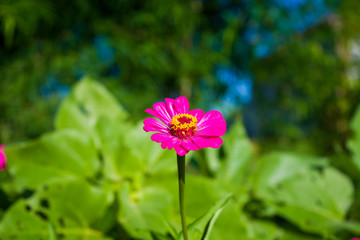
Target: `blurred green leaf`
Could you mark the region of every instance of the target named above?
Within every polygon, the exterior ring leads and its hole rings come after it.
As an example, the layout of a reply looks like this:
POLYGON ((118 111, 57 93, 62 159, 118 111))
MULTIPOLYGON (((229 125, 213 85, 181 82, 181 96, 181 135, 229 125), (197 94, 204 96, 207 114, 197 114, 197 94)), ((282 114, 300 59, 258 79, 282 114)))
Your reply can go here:
POLYGON ((247 227, 248 221, 245 214, 240 207, 237 201, 229 201, 224 208, 222 212, 216 221, 216 223, 210 236, 210 240, 227 239, 247 239, 248 233, 247 227))
POLYGON ((160 145, 155 142, 151 141, 150 136, 142 129, 144 123, 140 122, 134 126, 134 125, 128 123, 118 124, 102 117, 97 126, 97 130, 101 143, 104 160, 104 173, 106 177, 115 181, 118 181, 125 178, 132 178, 136 175, 143 174, 149 176, 164 173, 172 173, 176 172, 176 154, 174 150, 163 150, 160 145))
POLYGON ((359 172, 360 172, 360 106, 358 106, 354 116, 351 121, 351 130, 353 131, 353 135, 351 139, 349 140, 348 141, 348 146, 351 151, 352 151, 353 155, 352 161, 354 162, 357 167, 359 172))
POLYGON ((32 189, 52 182, 69 180, 70 179, 82 179, 93 178, 99 169, 100 165, 94 145, 90 138, 84 133, 72 130, 65 130, 47 134, 36 140, 19 144, 6 148, 6 153, 10 161, 8 165, 9 170, 17 186, 22 189, 32 189))
POLYGON ((353 196, 354 192, 352 184, 346 176, 334 169, 330 168, 324 170, 323 174, 309 173, 295 177, 281 183, 279 189, 275 192, 276 210, 278 214, 298 225, 302 230, 310 232, 322 234, 324 236, 328 236, 334 232, 333 224, 345 220, 345 216, 353 200, 353 196))
POLYGON ((114 97, 100 84, 87 77, 81 80, 73 89, 69 96, 64 100, 57 114, 55 121, 55 125, 57 129, 78 129, 88 133, 92 133, 97 147, 100 143, 98 137, 94 130, 96 125, 100 118, 106 118, 118 123, 119 125, 126 118, 127 114, 114 97))
POLYGON ((121 190, 119 191, 118 198, 120 209, 118 213, 118 220, 132 237, 142 239, 152 239, 151 232, 165 234, 173 231, 169 224, 168 219, 170 218, 172 197, 168 192, 160 188, 153 187, 149 187, 138 189, 132 189, 130 183, 126 182, 121 186, 121 190))
POLYGON ((249 169, 250 165, 254 152, 252 144, 247 137, 245 130, 242 124, 238 120, 234 125, 231 130, 228 134, 224 136, 224 148, 225 156, 224 163, 221 169, 220 169, 217 177, 223 181, 231 183, 235 186, 240 186, 244 184, 244 180, 249 169))
POLYGON ((259 161, 259 165, 254 175, 254 180, 253 187, 257 197, 266 197, 266 195, 270 194, 268 188, 273 187, 287 179, 306 172, 312 169, 322 167, 328 165, 326 159, 314 157, 306 155, 297 154, 288 152, 274 152, 260 157, 259 161))
POLYGON ((94 239, 109 240, 109 238, 105 238, 101 232, 91 229, 91 223, 98 219, 103 213, 112 200, 111 196, 100 188, 92 187, 84 181, 74 180, 76 181, 65 181, 57 183, 51 183, 45 186, 29 199, 22 199, 16 202, 4 215, 0 228, 0 234, 2 238, 6 240, 11 239, 27 240, 36 239, 76 239, 78 238, 90 240, 94 239))
POLYGON ((256 176, 254 185, 255 195, 263 200, 270 208, 274 208, 275 213, 289 220, 307 232, 322 234, 324 236, 329 236, 333 231, 332 224, 343 221, 348 210, 353 200, 353 195, 354 191, 351 181, 344 175, 332 168, 326 167, 325 163, 320 160, 307 157, 300 158, 296 155, 282 154, 278 153, 269 155, 263 158, 258 172, 256 176), (324 168, 320 173, 320 167, 324 168))
MULTIPOLYGON (((192 223, 187 227, 188 231, 188 235, 189 239, 194 240, 208 240, 210 237, 210 235, 216 220, 219 215, 228 201, 229 201, 232 195, 233 194, 230 194, 225 197, 219 201, 209 210, 202 216, 200 217, 192 223)), ((183 235, 182 232, 177 236, 179 240, 183 239, 183 235)))
MULTIPOLYGON (((304 239, 309 240, 319 240, 319 237, 317 237, 309 235, 305 235, 301 233, 285 230, 280 227, 274 223, 270 221, 260 220, 251 220, 253 221, 248 221, 247 226, 248 232, 248 236, 246 239, 252 240, 256 240, 260 239, 265 240, 304 240, 304 239)), ((320 238, 323 239, 325 238, 320 238)))

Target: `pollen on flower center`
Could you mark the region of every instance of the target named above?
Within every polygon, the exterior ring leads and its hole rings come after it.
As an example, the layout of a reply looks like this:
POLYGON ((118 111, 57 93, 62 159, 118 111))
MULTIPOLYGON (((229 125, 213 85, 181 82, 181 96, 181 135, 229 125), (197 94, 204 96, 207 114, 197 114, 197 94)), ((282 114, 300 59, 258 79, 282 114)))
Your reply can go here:
POLYGON ((180 139, 187 139, 191 137, 196 133, 197 129, 197 121, 196 117, 193 116, 188 114, 178 114, 173 117, 171 122, 170 125, 170 133, 174 136, 180 139))

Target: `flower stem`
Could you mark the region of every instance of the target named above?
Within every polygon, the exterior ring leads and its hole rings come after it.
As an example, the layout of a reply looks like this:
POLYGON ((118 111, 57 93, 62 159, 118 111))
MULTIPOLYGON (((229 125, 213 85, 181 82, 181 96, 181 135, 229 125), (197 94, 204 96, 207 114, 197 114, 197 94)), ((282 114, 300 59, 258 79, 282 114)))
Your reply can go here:
POLYGON ((187 228, 186 223, 186 217, 184 201, 185 191, 184 193, 185 183, 185 156, 186 155, 182 156, 177 155, 178 176, 179 190, 179 199, 180 209, 182 228, 183 232, 184 240, 188 240, 187 228))

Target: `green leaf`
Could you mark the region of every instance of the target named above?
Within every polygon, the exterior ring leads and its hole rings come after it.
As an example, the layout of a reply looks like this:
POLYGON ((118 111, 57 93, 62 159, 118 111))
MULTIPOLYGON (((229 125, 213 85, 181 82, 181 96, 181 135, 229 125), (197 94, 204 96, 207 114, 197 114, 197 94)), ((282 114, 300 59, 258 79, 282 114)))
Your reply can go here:
POLYGON ((113 199, 110 195, 99 188, 93 187, 84 181, 77 180, 75 181, 70 181, 54 183, 48 185, 38 190, 38 192, 30 198, 25 200, 19 200, 8 209, 3 218, 0 228, 0 235, 4 240, 11 239, 27 240, 38 239, 97 239, 106 240, 103 234, 95 230, 90 227, 93 222, 100 218, 113 199))
POLYGON ((33 188, 53 182, 79 178, 84 179, 94 177, 100 166, 95 147, 90 138, 83 133, 72 130, 65 130, 47 134, 36 140, 11 146, 6 149, 6 153, 9 160, 8 168, 10 172, 14 177, 14 181, 19 188, 33 188))
POLYGON ((75 86, 70 94, 63 102, 57 114, 55 121, 55 125, 57 129, 77 129, 87 133, 91 133, 97 146, 100 144, 98 137, 94 129, 100 118, 106 118, 118 123, 119 125, 126 118, 127 114, 110 92, 103 87, 102 85, 87 77, 85 77, 75 86))
MULTIPOLYGON (((216 220, 219 215, 228 201, 229 201, 232 195, 233 194, 228 194, 228 195, 219 201, 206 213, 202 216, 200 217, 187 227, 188 231, 188 235, 189 239, 194 240, 208 240, 216 220)), ((181 240, 185 238, 183 238, 183 234, 182 232, 178 235, 177 239, 181 240)))
POLYGON ((247 221, 245 214, 241 210, 237 201, 229 201, 224 208, 222 212, 216 221, 216 223, 210 236, 210 240, 227 239, 247 239, 247 221))
POLYGON ((135 126, 128 124, 123 124, 118 126, 106 119, 101 119, 97 127, 101 142, 104 161, 104 173, 107 178, 118 181, 124 178, 133 178, 137 175, 141 174, 142 175, 152 176, 161 173, 172 173, 176 172, 176 154, 174 150, 164 150, 158 143, 151 141, 150 136, 143 129, 143 124, 141 121, 135 126))
MULTIPOLYGON (((186 175, 185 192, 185 203, 187 215, 189 222, 196 219, 210 208, 211 208, 213 203, 218 201, 228 194, 229 192, 223 189, 221 183, 215 180, 216 179, 206 178, 201 176, 189 175, 186 175)), ((178 187, 176 184, 174 190, 175 188, 174 196, 178 199, 178 187)), ((178 201, 175 202, 178 204, 178 201)), ((178 208, 178 205, 175 206, 178 208)))
POLYGON ((248 176, 250 169, 250 165, 254 154, 254 150, 252 144, 247 137, 245 130, 239 120, 232 126, 231 130, 223 137, 224 141, 223 147, 224 151, 224 156, 220 157, 220 153, 219 149, 204 149, 204 156, 198 156, 200 157, 204 157, 211 175, 215 175, 217 179, 223 182, 228 186, 227 188, 232 190, 236 189, 240 187, 244 187, 244 183, 248 176))
POLYGON ((352 151, 353 155, 352 161, 354 162, 355 166, 357 166, 357 170, 360 171, 360 106, 359 106, 351 122, 351 130, 353 131, 353 135, 352 139, 349 140, 347 144, 348 144, 349 149, 352 151))
POLYGON ((344 221, 345 216, 353 200, 354 189, 350 180, 344 175, 335 169, 326 166, 326 163, 318 159, 305 156, 284 154, 279 153, 269 155, 263 158, 258 171, 255 176, 254 189, 255 196, 262 199, 273 213, 279 215, 295 224, 305 232, 316 233, 324 236, 328 236, 334 232, 333 224, 344 221))
POLYGON ((305 231, 322 234, 326 236, 334 231, 333 224, 343 221, 348 210, 353 200, 353 186, 348 178, 336 170, 331 168, 324 170, 323 174, 308 174, 301 177, 293 178, 283 182, 280 189, 276 190, 275 195, 277 204, 276 211, 280 215, 296 224, 305 231))
POLYGON ((334 229, 339 230, 345 230, 354 234, 359 235, 360 235, 360 222, 337 222, 339 223, 335 223, 332 225, 334 229))
POLYGON ((118 213, 118 220, 130 235, 135 238, 146 239, 152 239, 151 232, 159 233, 164 235, 173 231, 167 220, 170 218, 172 197, 168 192, 160 188, 152 187, 148 187, 141 189, 131 189, 131 184, 125 181, 118 194, 118 198, 120 207, 120 211, 118 213))
POLYGON ((348 210, 353 200, 353 187, 349 179, 335 169, 329 168, 322 173, 310 172, 295 176, 281 182, 275 187, 269 187, 269 194, 265 195, 265 201, 270 205, 274 207, 277 214, 287 219, 297 225, 303 230, 307 232, 322 234, 323 236, 327 236, 332 233, 334 229, 332 225, 338 222, 343 221, 348 210))
POLYGON ((318 237, 317 237, 306 235, 302 233, 289 231, 282 228, 270 221, 258 220, 248 220, 247 225, 248 237, 243 239, 256 240, 260 239, 265 240, 305 240, 303 239, 310 240, 317 240, 320 238, 318 237))
POLYGON ((303 173, 307 172, 312 169, 322 167, 327 165, 326 159, 313 157, 312 156, 295 154, 286 152, 275 152, 262 156, 259 160, 260 163, 254 175, 254 180, 253 185, 254 191, 257 197, 266 197, 266 195, 270 194, 268 190, 270 187, 274 187, 281 182, 287 179, 303 173))

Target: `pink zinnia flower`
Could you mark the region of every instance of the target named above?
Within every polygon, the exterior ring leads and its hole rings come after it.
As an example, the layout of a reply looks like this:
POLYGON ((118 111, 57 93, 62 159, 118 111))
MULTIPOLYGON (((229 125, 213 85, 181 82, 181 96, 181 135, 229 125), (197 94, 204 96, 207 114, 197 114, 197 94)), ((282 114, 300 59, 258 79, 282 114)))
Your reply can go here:
POLYGON ((6 156, 4 152, 3 153, 4 146, 2 145, 0 145, 0 170, 4 170, 6 167, 6 156))
POLYGON ((201 109, 196 109, 189 111, 189 103, 186 97, 180 97, 174 99, 166 98, 165 102, 159 102, 154 104, 152 109, 147 109, 144 111, 161 120, 159 121, 153 118, 148 118, 144 120, 144 125, 143 129, 147 132, 158 132, 151 136, 151 140, 161 143, 161 147, 164 149, 174 149, 179 156, 183 156, 191 150, 195 151, 201 148, 209 148, 207 147, 218 148, 224 142, 220 136, 223 136, 226 130, 226 123, 222 115, 219 111, 210 111, 205 114, 201 109))

